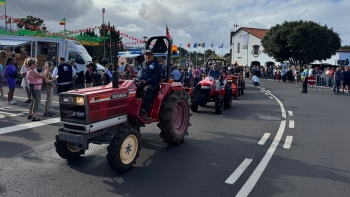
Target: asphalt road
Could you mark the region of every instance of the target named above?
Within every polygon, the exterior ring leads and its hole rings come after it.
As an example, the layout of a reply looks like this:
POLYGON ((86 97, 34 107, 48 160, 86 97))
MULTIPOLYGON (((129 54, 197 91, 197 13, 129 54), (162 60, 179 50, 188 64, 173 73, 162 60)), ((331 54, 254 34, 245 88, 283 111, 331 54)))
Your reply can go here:
MULTIPOLYGON (((185 139, 185 143, 177 147, 170 147, 158 137, 160 131, 155 123, 141 129, 142 139, 142 150, 135 166, 128 172, 121 174, 111 171, 106 160, 106 145, 92 146, 81 159, 73 163, 68 163, 57 155, 54 149, 54 137, 59 126, 57 117, 43 118, 52 124, 37 126, 26 119, 25 91, 16 88, 15 94, 18 106, 7 105, 4 99, 0 100, 0 158, 0 196, 126 196, 131 197, 150 196, 248 196, 348 196, 350 192, 349 150, 350 150, 348 122, 350 115, 348 106, 350 95, 336 95, 329 91, 317 91, 311 88, 308 94, 301 94, 293 84, 262 80, 259 88, 247 85, 244 95, 233 102, 233 108, 224 110, 222 115, 215 114, 213 104, 209 104, 206 108, 200 107, 198 113, 194 113, 190 121, 192 125, 189 129, 189 135, 185 139)), ((58 97, 54 95, 53 111, 58 112, 58 97)))

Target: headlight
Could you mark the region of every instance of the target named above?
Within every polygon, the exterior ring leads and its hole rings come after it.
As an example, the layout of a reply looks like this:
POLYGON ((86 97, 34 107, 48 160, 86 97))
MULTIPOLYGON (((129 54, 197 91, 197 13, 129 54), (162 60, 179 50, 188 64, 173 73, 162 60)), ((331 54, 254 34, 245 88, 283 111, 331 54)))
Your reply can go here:
POLYGON ((66 96, 62 98, 62 102, 65 103, 70 103, 71 101, 71 97, 66 96))
POLYGON ((211 86, 201 86, 201 89, 211 89, 213 87, 211 86))
POLYGON ((226 80, 229 82, 234 82, 231 80, 226 80))
POLYGON ((73 103, 77 105, 84 105, 84 97, 76 97, 75 96, 74 101, 73 103))

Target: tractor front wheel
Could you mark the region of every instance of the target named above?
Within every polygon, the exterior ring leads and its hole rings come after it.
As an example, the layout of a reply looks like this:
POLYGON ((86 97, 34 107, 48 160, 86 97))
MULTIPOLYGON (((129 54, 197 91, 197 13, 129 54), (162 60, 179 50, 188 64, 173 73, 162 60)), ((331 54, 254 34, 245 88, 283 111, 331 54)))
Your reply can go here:
MULTIPOLYGON (((171 93, 163 100, 159 115, 159 119, 160 121, 157 126, 161 129, 160 137, 167 143, 171 145, 178 145, 184 142, 185 135, 188 135, 189 120, 190 116, 190 112, 188 104, 188 100, 186 92, 182 91, 177 91, 171 93)), ((192 108, 194 103, 193 103, 191 107, 192 108)), ((198 104, 197 107, 198 109, 198 104)))
POLYGON ((56 140, 54 144, 55 145, 55 149, 58 154, 61 158, 65 159, 68 161, 72 161, 76 160, 80 158, 80 154, 81 155, 85 153, 85 151, 81 149, 83 148, 77 144, 65 141, 63 141, 59 140, 59 136, 57 133, 55 137, 56 140))
POLYGON ((119 128, 115 135, 110 142, 109 146, 107 148, 108 153, 106 157, 108 161, 108 164, 112 170, 120 172, 124 172, 130 169, 135 162, 136 164, 136 160, 139 156, 141 135, 139 130, 135 127, 131 126, 124 126, 119 128))

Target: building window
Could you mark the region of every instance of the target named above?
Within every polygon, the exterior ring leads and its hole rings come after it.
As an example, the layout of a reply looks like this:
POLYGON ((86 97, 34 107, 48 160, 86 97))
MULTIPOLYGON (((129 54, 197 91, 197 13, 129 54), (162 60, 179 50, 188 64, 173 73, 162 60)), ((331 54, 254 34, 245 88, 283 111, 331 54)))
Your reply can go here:
POLYGON ((237 46, 237 53, 240 53, 240 43, 238 43, 237 46))

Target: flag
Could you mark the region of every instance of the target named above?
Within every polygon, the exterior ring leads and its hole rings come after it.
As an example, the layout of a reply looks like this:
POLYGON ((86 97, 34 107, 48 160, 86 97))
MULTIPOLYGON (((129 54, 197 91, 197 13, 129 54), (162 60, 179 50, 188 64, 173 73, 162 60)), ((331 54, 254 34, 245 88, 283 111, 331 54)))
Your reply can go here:
POLYGON ((66 19, 65 18, 61 20, 60 25, 65 25, 66 23, 66 19))
POLYGON ((205 43, 201 43, 203 44, 198 44, 198 47, 201 48, 205 48, 205 43))
POLYGON ((213 48, 213 43, 212 41, 211 47, 213 48))
POLYGON ((223 44, 225 43, 222 43, 219 47, 219 48, 223 48, 223 44))
POLYGON ((6 4, 6 0, 0 0, 0 5, 5 5, 6 4))
POLYGON ((193 48, 197 48, 197 43, 195 43, 193 47, 193 48))
POLYGON ((107 35, 110 35, 110 30, 108 30, 107 35))
POLYGON ((10 24, 11 22, 11 18, 9 16, 6 22, 6 24, 10 24))
POLYGON ((102 8, 102 14, 106 13, 105 12, 105 8, 102 8))
POLYGON ((189 44, 188 42, 187 47, 190 48, 190 43, 189 44))
POLYGON ((166 36, 171 42, 173 45, 173 40, 171 36, 170 35, 169 30, 167 24, 166 25, 166 36))
POLYGON ((248 34, 246 34, 243 36, 244 40, 244 44, 242 48, 243 49, 247 49, 248 47, 248 34))

